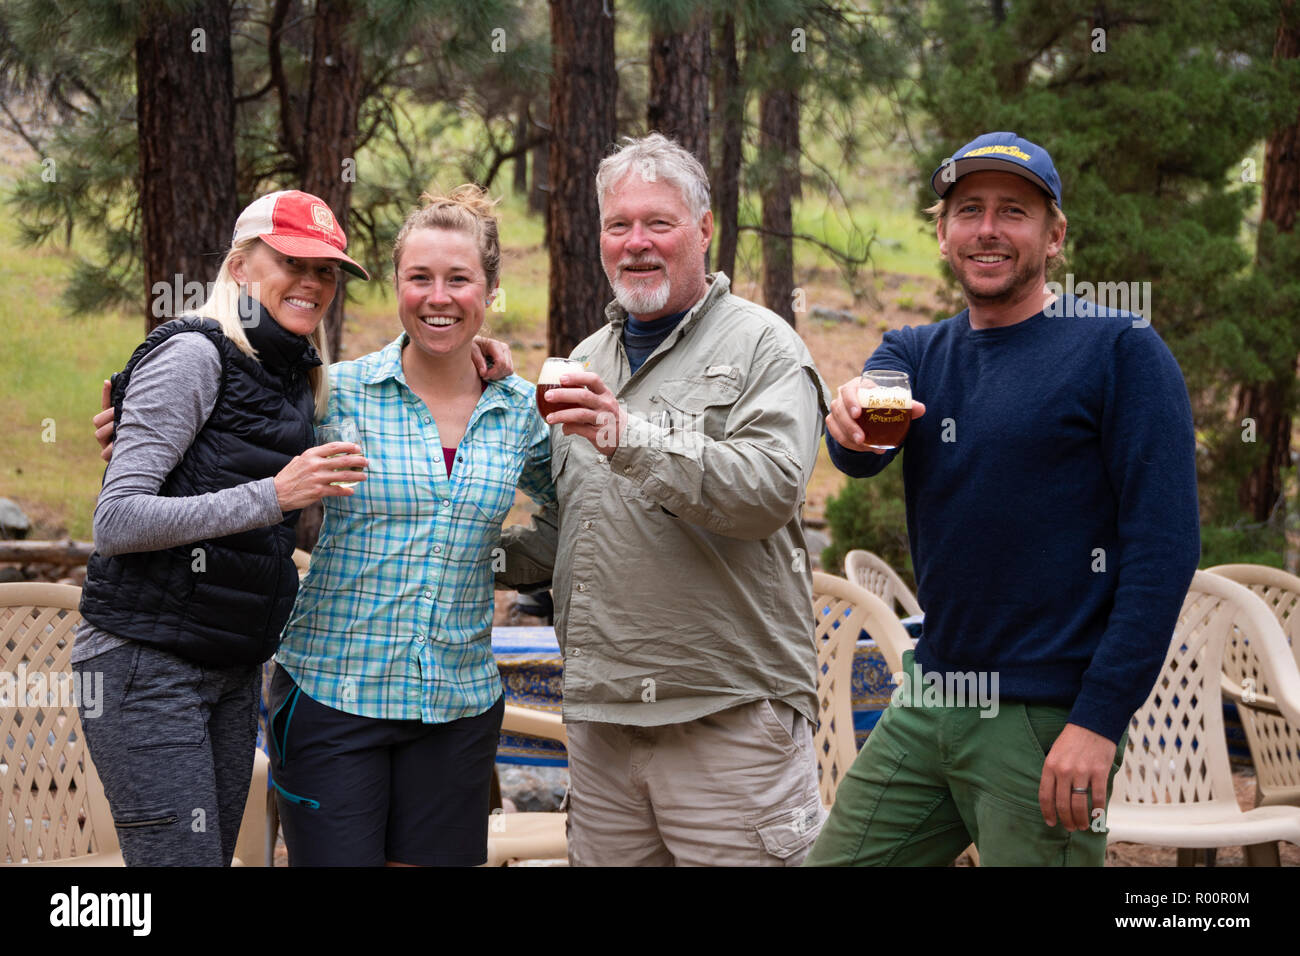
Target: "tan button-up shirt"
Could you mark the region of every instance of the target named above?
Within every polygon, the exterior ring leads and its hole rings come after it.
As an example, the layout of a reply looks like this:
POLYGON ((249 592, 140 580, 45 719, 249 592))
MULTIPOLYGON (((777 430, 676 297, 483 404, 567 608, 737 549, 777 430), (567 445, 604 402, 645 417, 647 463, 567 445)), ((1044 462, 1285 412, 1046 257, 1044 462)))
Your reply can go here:
POLYGON ((801 338, 776 314, 731 294, 726 275, 711 275, 709 291, 633 376, 620 338, 627 313, 612 303, 606 310, 610 323, 581 343, 572 354, 600 376, 629 410, 623 443, 609 459, 587 441, 552 428, 552 469, 558 493, 558 512, 505 531, 506 570, 498 575, 499 585, 514 587, 552 580, 558 638, 565 657, 563 714, 567 721, 591 720, 643 726, 682 722, 755 700, 782 699, 815 723, 816 703, 810 560, 799 518, 815 461, 830 396, 801 338))

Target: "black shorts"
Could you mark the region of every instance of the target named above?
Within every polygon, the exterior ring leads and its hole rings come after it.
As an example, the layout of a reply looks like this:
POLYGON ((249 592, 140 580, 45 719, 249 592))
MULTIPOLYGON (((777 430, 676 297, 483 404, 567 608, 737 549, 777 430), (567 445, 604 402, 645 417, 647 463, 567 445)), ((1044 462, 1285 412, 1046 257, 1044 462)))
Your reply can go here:
POLYGON ((387 862, 421 865, 479 865, 486 861, 490 787, 504 708, 503 697, 482 714, 438 724, 357 716, 324 705, 303 693, 286 671, 277 665, 270 689, 270 734, 271 768, 291 866, 380 866, 387 862))

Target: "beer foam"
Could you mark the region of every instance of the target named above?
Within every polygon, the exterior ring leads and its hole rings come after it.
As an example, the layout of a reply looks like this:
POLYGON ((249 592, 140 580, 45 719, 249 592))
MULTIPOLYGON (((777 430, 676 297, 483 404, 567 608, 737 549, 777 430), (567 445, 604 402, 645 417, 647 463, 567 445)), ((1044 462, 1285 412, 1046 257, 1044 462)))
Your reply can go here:
POLYGON ((570 372, 581 370, 581 366, 577 363, 546 361, 543 366, 536 385, 559 385, 561 375, 570 372))
POLYGON ((859 389, 858 397, 860 406, 864 408, 889 408, 910 409, 912 402, 909 388, 872 386, 859 389))

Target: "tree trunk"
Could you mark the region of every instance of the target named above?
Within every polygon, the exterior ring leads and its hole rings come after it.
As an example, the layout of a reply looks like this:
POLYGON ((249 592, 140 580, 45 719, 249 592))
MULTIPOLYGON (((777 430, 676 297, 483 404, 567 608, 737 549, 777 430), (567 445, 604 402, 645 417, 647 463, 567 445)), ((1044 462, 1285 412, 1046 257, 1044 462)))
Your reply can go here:
MULTIPOLYGON (((649 55, 649 95, 647 103, 647 127, 675 140, 701 162, 707 174, 710 161, 709 130, 710 17, 698 14, 685 32, 660 32, 657 28, 651 35, 649 55)), ((708 272, 709 252, 704 250, 704 271, 708 272)))
POLYGON ((709 165, 709 119, 710 23, 707 17, 697 17, 686 32, 674 33, 654 31, 650 40, 649 63, 649 94, 647 104, 647 127, 673 139, 696 156, 708 171, 709 165))
MULTIPOLYGON (((271 77, 279 98, 281 144, 297 168, 299 188, 326 201, 346 235, 348 231, 351 193, 356 176, 355 146, 364 80, 361 53, 349 29, 356 13, 352 0, 318 0, 312 19, 306 93, 292 89, 279 56, 282 33, 294 10, 291 0, 277 0, 271 17, 268 55, 271 77)), ((323 325, 329 361, 341 359, 347 278, 343 273, 323 325)), ((324 513, 318 502, 303 509, 296 527, 298 547, 311 552, 316 542, 324 513)))
MULTIPOLYGON (((1285 480, 1284 470, 1290 467, 1290 444, 1293 420, 1292 416, 1298 358, 1293 358, 1288 368, 1280 370, 1272 381, 1242 386, 1239 391, 1237 423, 1248 416, 1256 422, 1256 440, 1266 444, 1267 453, 1256 463, 1239 488, 1239 500, 1257 522, 1268 519, 1282 494, 1285 480)), ((1278 233, 1294 233, 1300 206, 1300 115, 1290 123, 1273 131, 1266 144, 1262 199, 1262 221, 1273 223, 1278 233)), ((1284 5, 1275 41, 1274 61, 1300 59, 1300 10, 1294 0, 1284 5)), ((1261 230, 1257 250, 1257 264, 1267 274, 1272 258, 1265 231, 1261 230)))
POLYGON ((528 100, 525 96, 521 100, 514 133, 515 148, 522 150, 513 162, 513 174, 512 191, 517 196, 523 196, 527 194, 528 188, 528 151, 521 149, 527 139, 531 123, 530 121, 528 100))
POLYGON ((614 139, 617 78, 615 71, 613 1, 602 4, 592 0, 551 0, 553 63, 551 82, 548 224, 549 274, 548 348, 551 355, 569 355, 577 343, 605 323, 600 307, 611 297, 600 259, 599 218, 594 182, 596 167, 614 139))
MULTIPOLYGON (((1263 183, 1262 218, 1275 224, 1279 232, 1294 232, 1300 208, 1300 115, 1289 124, 1276 130, 1268 139, 1266 146, 1263 183)), ((1274 54, 1275 61, 1300 59, 1300 8, 1294 0, 1287 4, 1276 36, 1274 54)), ((1260 250, 1262 255, 1267 256, 1267 250, 1260 250)))
POLYGON ((720 155, 718 168, 713 178, 716 215, 715 228, 718 236, 716 269, 734 279, 738 236, 738 216, 744 111, 744 91, 741 86, 736 46, 736 29, 734 16, 728 14, 723 21, 718 57, 722 66, 718 73, 715 95, 715 109, 721 116, 720 155))
MULTIPOLYGON (((300 188, 324 200, 334 213, 341 228, 347 233, 352 189, 356 174, 355 146, 362 89, 365 80, 360 51, 348 29, 356 12, 351 0, 319 0, 313 21, 311 63, 298 157, 300 188)), ((336 296, 324 321, 327 342, 332 362, 341 359, 346 278, 345 273, 338 285, 336 296)))
POLYGON ((799 106, 796 82, 798 67, 782 47, 781 34, 778 30, 768 51, 772 65, 788 64, 772 74, 775 85, 762 93, 760 100, 760 150, 765 171, 762 216, 763 297, 767 307, 795 326, 792 204, 799 191, 799 106))
MULTIPOLYGON (((183 13, 172 14, 160 4, 150 4, 141 17, 149 32, 136 39, 137 111, 142 248, 146 301, 146 333, 172 316, 153 316, 152 301, 155 282, 173 288, 197 281, 205 284, 214 279, 238 214, 235 168, 234 121, 235 115, 229 3, 224 0, 200 0, 183 13)), ((180 303, 174 303, 173 314, 180 314, 180 303)))
POLYGON ((1268 521, 1278 501, 1283 487, 1283 471, 1289 464, 1292 419, 1289 411, 1291 383, 1295 379, 1296 368, 1293 362, 1288 381, 1273 381, 1240 386, 1235 422, 1239 425, 1246 418, 1254 419, 1256 440, 1264 447, 1265 453, 1246 477, 1239 489, 1239 500, 1255 521, 1268 521))

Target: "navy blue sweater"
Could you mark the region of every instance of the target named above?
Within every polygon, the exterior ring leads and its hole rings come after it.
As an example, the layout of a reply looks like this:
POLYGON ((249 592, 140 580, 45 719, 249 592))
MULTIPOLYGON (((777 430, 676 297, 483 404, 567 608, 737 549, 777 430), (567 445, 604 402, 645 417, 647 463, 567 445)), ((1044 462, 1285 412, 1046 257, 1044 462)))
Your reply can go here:
MULTIPOLYGON (((973 331, 966 311, 939 323, 887 332, 866 367, 906 371, 927 413, 913 422, 902 448, 908 529, 925 626, 915 657, 925 671, 998 671, 1001 698, 1070 705, 1070 721, 1117 741, 1154 684, 1199 556, 1194 433, 1186 387, 1174 358, 1151 327, 1134 327, 1134 317, 1067 297, 1050 310, 1012 326, 973 331)), ((854 478, 875 475, 897 454, 852 453, 827 436, 832 462, 854 478)))

